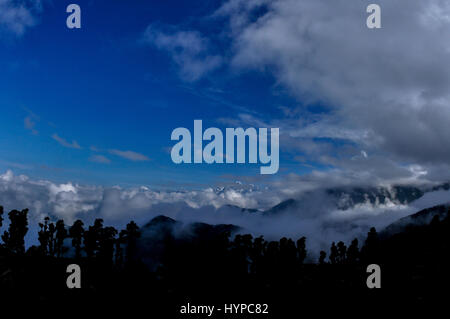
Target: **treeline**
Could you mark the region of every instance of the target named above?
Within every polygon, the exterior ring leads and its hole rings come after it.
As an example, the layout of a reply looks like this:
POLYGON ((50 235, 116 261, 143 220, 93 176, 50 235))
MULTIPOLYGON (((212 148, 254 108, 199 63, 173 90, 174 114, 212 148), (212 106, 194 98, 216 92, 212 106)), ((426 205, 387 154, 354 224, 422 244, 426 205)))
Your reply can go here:
MULTIPOLYGON (((141 234, 136 223, 132 221, 127 224, 125 229, 119 231, 113 227, 104 227, 102 219, 96 219, 93 225, 85 228, 83 221, 77 220, 70 226, 65 225, 64 220, 59 220, 54 223, 47 216, 39 225, 38 238, 39 246, 32 245, 26 252, 25 237, 28 231, 28 208, 20 211, 14 209, 7 214, 10 220, 8 228, 1 236, 3 242, 0 247, 18 255, 38 255, 55 257, 72 256, 76 259, 84 257, 90 259, 95 258, 102 261, 120 266, 126 260, 137 259, 137 242, 141 234), (65 246, 69 239, 72 246, 65 246)), ((258 264, 264 259, 279 263, 303 264, 307 256, 306 238, 302 237, 295 242, 291 239, 283 238, 278 241, 266 241, 262 236, 254 238, 250 235, 237 235, 231 241, 229 231, 214 233, 215 239, 208 238, 209 246, 213 243, 218 247, 209 247, 223 252, 225 256, 229 256, 244 260, 250 264, 246 266, 251 272, 259 269, 258 264)), ((347 248, 344 242, 332 243, 329 252, 321 251, 318 264, 353 264, 375 258, 379 251, 378 236, 376 230, 372 227, 361 250, 356 237, 347 248)), ((170 234, 166 234, 164 245, 173 249, 170 245, 178 240, 170 234)), ((4 210, 0 205, 0 228, 2 227, 4 210)))
MULTIPOLYGON (((370 229, 364 241, 353 240, 349 243, 333 242, 327 251, 321 251, 317 259, 311 260, 305 236, 295 240, 287 238, 271 241, 249 235, 237 235, 232 237, 228 228, 219 228, 204 224, 198 224, 190 230, 188 236, 177 235, 169 225, 176 222, 167 218, 156 218, 141 229, 132 221, 121 231, 104 225, 100 218, 87 227, 80 219, 67 226, 62 219, 52 223, 48 217, 39 224, 38 245, 25 249, 25 237, 28 232, 28 209, 8 212, 9 223, 7 229, 3 227, 5 215, 0 206, 0 223, 2 243, 0 243, 0 300, 22 300, 24 291, 51 305, 75 300, 79 304, 96 304, 100 301, 116 305, 132 304, 158 308, 158 311, 175 311, 180 304, 189 301, 201 304, 230 302, 243 303, 268 303, 277 309, 277 319, 283 314, 295 313, 300 300, 302 307, 316 307, 322 311, 324 301, 334 311, 347 309, 346 304, 358 305, 416 303, 433 302, 446 296, 438 293, 449 286, 450 214, 441 220, 436 215, 429 225, 407 227, 398 234, 381 238, 374 228, 370 229), (65 284, 67 264, 78 263, 82 270, 82 293, 67 289, 65 284), (382 293, 366 288, 367 264, 380 264, 382 271, 382 293)), ((161 318, 176 318, 174 313, 161 318)))
MULTIPOLYGON (((19 255, 24 255, 62 257, 67 254, 71 248, 74 259, 79 259, 83 257, 90 258, 95 258, 104 262, 120 265, 124 262, 125 255, 129 259, 136 258, 136 242, 140 235, 139 228, 133 221, 127 224, 125 229, 121 230, 120 232, 113 227, 103 227, 103 219, 96 219, 93 225, 85 229, 84 224, 81 220, 77 220, 70 226, 66 226, 63 220, 59 220, 55 223, 51 222, 49 217, 45 217, 42 223, 39 223, 40 230, 38 232, 39 247, 34 245, 25 250, 25 237, 28 231, 28 208, 20 211, 16 210, 9 211, 8 215, 10 222, 8 228, 1 236, 3 244, 0 243, 0 247, 9 252, 19 255), (72 242, 70 247, 65 245, 68 239, 72 242)), ((4 211, 2 206, 0 206, 0 228, 3 223, 3 215, 4 211)))

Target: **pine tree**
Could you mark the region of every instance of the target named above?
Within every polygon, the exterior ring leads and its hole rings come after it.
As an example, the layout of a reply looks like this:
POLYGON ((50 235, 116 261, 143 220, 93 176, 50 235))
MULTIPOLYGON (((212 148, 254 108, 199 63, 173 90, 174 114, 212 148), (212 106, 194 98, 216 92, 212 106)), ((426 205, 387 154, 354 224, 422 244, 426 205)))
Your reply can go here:
POLYGON ((0 206, 0 228, 2 227, 3 219, 3 217, 2 216, 4 211, 3 206, 0 206))
POLYGON ((327 263, 325 261, 327 255, 325 251, 320 251, 319 264, 323 265, 323 264, 327 263))
POLYGON ((64 251, 64 241, 67 236, 67 231, 63 220, 58 220, 56 223, 56 230, 55 241, 56 239, 55 245, 55 249, 57 257, 61 257, 64 251))
POLYGON ((8 214, 10 221, 8 231, 5 231, 2 236, 2 240, 4 241, 6 248, 18 254, 25 254, 25 242, 24 238, 28 231, 28 218, 27 220, 28 208, 21 211, 13 210, 8 214))
POLYGON ((355 238, 351 243, 347 251, 347 260, 349 264, 353 264, 357 263, 359 259, 359 255, 358 240, 355 238))
POLYGON ((298 240, 297 241, 297 247, 298 259, 300 264, 304 264, 303 263, 307 255, 306 244, 306 237, 303 237, 298 240))
POLYGON ((75 255, 78 260, 81 256, 81 247, 83 235, 84 234, 83 223, 80 219, 74 222, 74 223, 69 229, 69 234, 72 239, 72 245, 75 249, 75 255))
POLYGON ((344 243, 344 242, 341 241, 337 243, 338 255, 337 261, 342 264, 343 264, 346 262, 346 258, 347 248, 344 243))
POLYGON ((136 256, 137 252, 137 240, 140 236, 139 228, 135 222, 131 220, 131 222, 127 224, 126 229, 125 236, 127 245, 126 248, 126 257, 127 263, 129 263, 135 261, 136 256))
POLYGON ((329 259, 331 264, 336 264, 338 260, 338 250, 336 246, 335 242, 332 242, 332 246, 331 246, 329 259))
POLYGON ((49 217, 45 217, 44 219, 44 223, 39 223, 40 230, 38 233, 38 240, 40 243, 40 248, 39 246, 40 251, 43 255, 47 255, 48 251, 49 241, 49 234, 48 227, 49 217))
POLYGON ((364 258, 365 262, 374 263, 378 263, 379 261, 379 243, 378 234, 375 228, 373 226, 368 233, 367 238, 363 247, 361 251, 362 258, 364 258))

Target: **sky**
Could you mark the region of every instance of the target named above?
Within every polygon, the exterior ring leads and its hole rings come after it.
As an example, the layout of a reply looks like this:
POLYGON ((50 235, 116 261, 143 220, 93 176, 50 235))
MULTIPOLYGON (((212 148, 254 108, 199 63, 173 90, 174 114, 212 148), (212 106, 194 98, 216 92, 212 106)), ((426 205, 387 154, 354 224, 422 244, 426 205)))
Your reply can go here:
MULTIPOLYGON (((266 208, 309 189, 339 185, 379 185, 437 183, 449 181, 450 135, 450 43, 450 4, 443 0, 374 0, 271 0, 175 1, 0 0, 0 168, 2 193, 19 199, 24 189, 36 195, 30 205, 40 212, 47 207, 54 214, 63 207, 72 219, 75 210, 90 211, 90 202, 100 202, 119 188, 121 200, 140 193, 131 191, 145 187, 165 198, 195 206, 200 202, 211 200, 211 188, 232 187, 216 204, 235 204, 244 207, 266 208), (204 127, 276 127, 280 129, 280 169, 274 176, 259 175, 259 164, 173 164, 170 155, 172 130, 178 127, 193 129, 194 119, 202 119, 204 127), (382 29, 368 29, 366 7, 371 2, 377 2, 381 8, 382 29), (81 6, 81 29, 68 29, 66 7, 74 2, 81 6), (102 188, 101 195, 85 189, 102 188)), ((137 207, 152 204, 136 200, 137 207)))
POLYGON ((255 74, 234 75, 226 67, 220 46, 224 41, 207 40, 223 24, 204 17, 219 7, 220 3, 204 5, 203 1, 192 2, 188 5, 176 2, 139 1, 132 5, 122 2, 100 1, 79 1, 82 12, 82 28, 78 30, 66 28, 66 7, 70 1, 44 1, 38 6, 22 0, 22 7, 11 1, 1 1, 1 6, 13 12, 19 8, 27 11, 29 15, 20 28, 7 20, 1 23, 0 59, 2 68, 0 101, 2 108, 1 167, 36 177, 103 185, 149 185, 162 188, 170 186, 189 187, 221 181, 223 175, 255 175, 260 167, 256 165, 235 165, 231 167, 175 165, 171 162, 170 149, 175 143, 170 139, 171 131, 178 127, 193 128, 193 119, 202 119, 205 127, 226 127, 225 118, 246 114, 268 119, 281 111, 272 106, 293 103, 292 98, 273 95, 273 79, 255 74), (203 20, 206 36, 194 30, 196 16, 203 20), (207 62, 210 49, 216 51, 209 67, 207 62), (191 28, 185 38, 181 33, 182 25, 191 28), (158 44, 163 36, 168 37, 169 44, 158 44))

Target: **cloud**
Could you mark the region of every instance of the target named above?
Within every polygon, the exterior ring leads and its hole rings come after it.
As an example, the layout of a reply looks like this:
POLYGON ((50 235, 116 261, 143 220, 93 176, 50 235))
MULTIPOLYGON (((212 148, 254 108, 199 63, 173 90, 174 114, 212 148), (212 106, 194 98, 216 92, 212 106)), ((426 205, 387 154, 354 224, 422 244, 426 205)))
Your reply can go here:
POLYGON ((79 149, 81 149, 81 147, 78 143, 78 142, 74 140, 70 143, 66 140, 65 139, 60 137, 59 135, 55 133, 55 134, 52 135, 52 138, 58 142, 61 145, 68 148, 79 149))
POLYGON ((0 175, 0 202, 6 209, 23 208, 28 207, 33 220, 37 220, 48 214, 58 218, 63 218, 69 223, 78 218, 91 219, 101 216, 106 218, 110 221, 128 221, 132 219, 138 219, 142 221, 147 221, 158 214, 176 212, 182 214, 182 207, 189 207, 196 210, 207 205, 216 209, 228 204, 249 207, 262 205, 268 207, 278 203, 279 199, 276 195, 272 196, 262 196, 261 191, 241 185, 237 188, 206 188, 201 190, 183 191, 164 191, 152 190, 145 186, 125 189, 118 187, 83 186, 71 182, 61 183, 56 183, 46 180, 34 180, 24 175, 15 175, 10 169, 0 175), (169 205, 165 212, 163 205, 169 205))
MULTIPOLYGON (((365 26, 366 8, 370 1, 346 1, 311 0, 299 1, 292 0, 254 1, 232 0, 227 2, 213 15, 218 19, 227 19, 229 23, 229 36, 233 53, 232 64, 234 68, 270 72, 275 77, 277 85, 286 86, 302 105, 324 104, 330 107, 329 113, 309 121, 299 120, 297 132, 292 129, 290 135, 298 138, 315 137, 344 139, 356 144, 367 152, 381 154, 399 162, 406 162, 422 165, 440 165, 446 163, 450 155, 450 130, 450 43, 442 40, 450 33, 450 3, 439 0, 426 1, 416 0, 409 1, 407 6, 394 1, 384 0, 378 1, 382 9, 382 29, 372 31, 365 26)), ((292 128, 293 118, 286 122, 292 128)), ((316 114, 305 114, 312 117, 316 114)))
POLYGON ((24 125, 25 129, 29 130, 34 135, 38 135, 39 132, 35 129, 36 123, 39 119, 36 115, 32 114, 31 114, 24 118, 24 125))
POLYGON ((328 180, 326 175, 320 176, 299 177, 302 182, 293 177, 269 188, 261 188, 241 182, 222 187, 185 191, 166 191, 154 190, 144 186, 131 188, 88 186, 71 183, 56 183, 46 180, 35 180, 23 175, 18 176, 9 170, 0 175, 0 204, 4 206, 5 210, 29 208, 30 230, 29 238, 36 241, 37 223, 49 214, 52 220, 64 219, 67 224, 71 224, 77 219, 81 219, 87 224, 92 223, 95 218, 103 218, 106 224, 122 227, 131 220, 135 220, 139 225, 145 224, 154 217, 162 214, 184 222, 204 222, 212 224, 233 224, 244 228, 243 232, 266 236, 267 239, 278 239, 283 236, 295 238, 306 235, 308 242, 308 249, 315 253, 328 247, 331 241, 343 240, 348 242, 355 237, 363 238, 371 226, 376 226, 379 230, 400 218, 416 212, 424 208, 450 201, 450 192, 442 190, 431 192, 409 204, 400 203, 389 200, 373 203, 363 202, 344 210, 336 208, 336 203, 324 190, 323 185, 332 186, 339 178, 328 180), (306 185, 303 190, 294 194, 298 204, 285 209, 285 214, 267 217, 257 212, 243 212, 240 207, 267 209, 292 196, 292 185, 306 185))
POLYGON ((0 159, 0 164, 1 164, 7 167, 16 168, 22 170, 28 170, 32 169, 32 166, 16 162, 5 161, 0 159))
POLYGON ((146 156, 142 154, 132 151, 123 151, 115 149, 111 149, 113 150, 109 150, 109 153, 132 161, 149 161, 150 159, 146 156))
POLYGON ((101 198, 101 193, 96 192, 96 188, 80 187, 69 182, 65 184, 57 184, 44 180, 30 180, 27 176, 23 175, 16 176, 10 169, 5 173, 0 175, 0 201, 5 208, 10 209, 18 209, 29 208, 31 224, 39 221, 48 214, 58 218, 64 218, 67 222, 71 222, 77 217, 94 210, 98 202, 101 198))
POLYGON ((26 32, 26 30, 36 25, 38 21, 37 16, 42 12, 42 5, 40 0, 0 0, 0 34, 4 33, 20 37, 26 32))
POLYGON ((147 26, 147 28, 141 40, 145 44, 150 45, 160 50, 165 51, 170 54, 174 62, 180 69, 180 77, 184 80, 190 82, 198 80, 214 70, 220 67, 223 61, 222 57, 218 55, 214 55, 210 53, 210 45, 209 40, 196 31, 181 31, 167 32, 162 30, 154 25, 147 26))
POLYGON ((40 121, 40 117, 29 109, 25 107, 22 108, 26 111, 27 115, 24 119, 24 128, 28 130, 34 135, 38 135, 39 133, 36 128, 36 124, 40 121))
POLYGON ((106 157, 102 155, 94 155, 92 156, 88 159, 92 162, 107 164, 111 163, 111 160, 106 157))

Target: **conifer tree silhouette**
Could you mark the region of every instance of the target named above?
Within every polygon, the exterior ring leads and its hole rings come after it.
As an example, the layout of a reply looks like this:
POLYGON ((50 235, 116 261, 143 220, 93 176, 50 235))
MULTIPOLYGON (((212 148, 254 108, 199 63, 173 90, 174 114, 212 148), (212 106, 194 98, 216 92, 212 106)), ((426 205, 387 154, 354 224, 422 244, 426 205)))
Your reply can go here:
POLYGON ((380 261, 379 258, 379 243, 378 234, 375 228, 373 226, 368 233, 367 237, 365 241, 364 245, 361 250, 361 255, 365 262, 368 263, 377 263, 380 261))
POLYGON ((297 256, 297 249, 292 239, 288 239, 284 237, 280 241, 280 267, 281 272, 280 275, 285 278, 294 276, 296 268, 297 256))
POLYGON ((338 248, 336 246, 335 242, 332 242, 329 259, 331 264, 336 264, 338 261, 338 248))
POLYGON ((345 242, 339 241, 337 245, 338 255, 337 260, 340 264, 344 264, 346 262, 346 258, 347 248, 344 243, 345 242))
POLYGON ((3 206, 0 206, 0 228, 1 228, 3 224, 2 225, 3 221, 3 217, 2 216, 4 212, 3 206))
POLYGON ((49 235, 48 227, 49 217, 45 217, 44 219, 44 223, 39 223, 40 230, 38 233, 38 240, 40 243, 39 249, 40 251, 43 255, 47 255, 48 251, 49 241, 50 240, 49 235))
POLYGON ((101 259, 109 264, 112 263, 114 253, 115 237, 117 234, 117 230, 113 227, 106 227, 101 229, 100 234, 98 246, 98 255, 101 259))
MULTIPOLYGON (((264 271, 264 265, 263 267, 264 260, 264 256, 267 245, 267 243, 264 239, 263 236, 261 236, 254 239, 252 248, 249 257, 251 258, 252 262, 250 266, 250 268, 251 272, 259 275, 263 273, 264 271)), ((228 249, 228 247, 225 248, 228 249)))
MULTIPOLYGON (((3 224, 3 215, 4 211, 3 206, 0 206, 0 230, 3 224)), ((0 241, 0 250, 3 246, 3 245, 0 241)))
POLYGON ((64 241, 66 237, 67 239, 67 231, 63 220, 59 220, 56 222, 56 226, 55 228, 56 232, 55 239, 55 248, 56 256, 59 257, 64 253, 64 241))
POLYGON ((2 236, 2 240, 4 241, 5 245, 9 250, 18 254, 25 254, 25 242, 24 238, 28 231, 28 219, 27 221, 28 208, 21 211, 15 210, 10 211, 8 215, 10 220, 8 231, 5 231, 2 236))
POLYGON ((127 244, 126 249, 126 262, 129 264, 134 262, 136 258, 137 250, 137 239, 142 235, 139 231, 139 227, 137 225, 134 221, 132 221, 126 225, 126 230, 124 230, 123 236, 127 244))
POLYGON ((123 254, 123 250, 122 245, 124 245, 128 242, 126 242, 127 238, 126 234, 127 234, 126 230, 121 230, 117 239, 115 242, 115 262, 116 266, 121 267, 123 264, 124 258, 123 254))
POLYGON ((325 260, 327 255, 325 251, 321 250, 323 251, 320 251, 319 262, 320 265, 322 265, 326 263, 326 261, 325 260))
POLYGON ((48 251, 51 257, 55 255, 55 240, 56 242, 55 236, 56 228, 54 224, 55 223, 50 223, 48 227, 48 251))
POLYGON ((298 240, 297 241, 297 249, 298 259, 300 264, 304 264, 303 263, 307 255, 306 244, 306 237, 302 237, 298 240))
POLYGON ((101 237, 101 235, 103 228, 103 219, 96 219, 93 226, 89 226, 88 230, 85 231, 83 236, 84 240, 84 247, 86 254, 88 258, 91 258, 98 254, 101 237))
POLYGON ((358 262, 359 258, 359 252, 358 243, 358 239, 355 238, 351 243, 347 251, 347 262, 350 264, 354 264, 358 262))
POLYGON ((77 259, 81 259, 81 247, 83 235, 84 234, 83 223, 81 220, 76 220, 73 225, 69 228, 69 234, 72 239, 72 245, 75 249, 75 254, 77 259))

